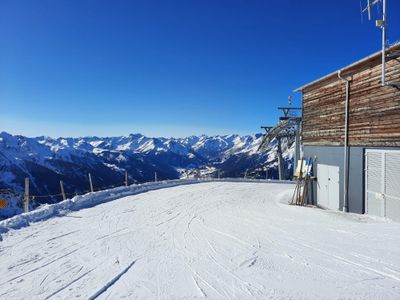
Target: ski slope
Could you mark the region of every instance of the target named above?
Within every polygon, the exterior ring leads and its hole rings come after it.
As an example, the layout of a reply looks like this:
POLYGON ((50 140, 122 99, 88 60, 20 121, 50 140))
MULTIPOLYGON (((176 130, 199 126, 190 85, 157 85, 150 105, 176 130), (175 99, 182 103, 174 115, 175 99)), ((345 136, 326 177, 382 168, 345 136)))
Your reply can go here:
POLYGON ((17 230, 10 230, 2 235, 0 258, 0 299, 141 299, 145 298, 164 299, 191 299, 196 298, 229 299, 400 299, 400 224, 376 218, 287 205, 294 187, 290 184, 238 182, 208 182, 170 187, 124 197, 89 208, 75 211, 35 223, 17 230))

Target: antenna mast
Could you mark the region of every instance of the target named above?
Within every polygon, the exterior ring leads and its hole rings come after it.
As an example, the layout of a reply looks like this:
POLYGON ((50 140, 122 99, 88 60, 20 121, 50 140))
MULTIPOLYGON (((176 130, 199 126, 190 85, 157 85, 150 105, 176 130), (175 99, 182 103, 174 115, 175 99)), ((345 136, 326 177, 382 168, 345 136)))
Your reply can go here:
POLYGON ((367 5, 362 11, 362 13, 368 12, 368 19, 371 20, 371 8, 378 4, 382 2, 382 19, 378 20, 376 20, 376 26, 381 28, 382 32, 382 68, 381 81, 381 85, 384 86, 386 85, 385 73, 386 71, 385 67, 386 59, 386 32, 387 28, 386 11, 386 0, 368 0, 368 4, 367 5))

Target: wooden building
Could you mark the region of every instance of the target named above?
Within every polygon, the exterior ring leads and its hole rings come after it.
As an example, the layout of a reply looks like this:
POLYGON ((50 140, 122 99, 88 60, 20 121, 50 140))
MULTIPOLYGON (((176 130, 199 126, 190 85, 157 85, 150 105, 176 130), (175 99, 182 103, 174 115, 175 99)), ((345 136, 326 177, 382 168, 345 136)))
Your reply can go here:
POLYGON ((314 169, 317 179, 313 184, 313 192, 310 201, 320 206, 332 209, 383 216, 400 220, 400 43, 387 49, 386 68, 386 85, 382 85, 381 76, 382 58, 381 51, 340 70, 297 89, 302 92, 303 111, 302 135, 304 158, 314 158, 314 169))

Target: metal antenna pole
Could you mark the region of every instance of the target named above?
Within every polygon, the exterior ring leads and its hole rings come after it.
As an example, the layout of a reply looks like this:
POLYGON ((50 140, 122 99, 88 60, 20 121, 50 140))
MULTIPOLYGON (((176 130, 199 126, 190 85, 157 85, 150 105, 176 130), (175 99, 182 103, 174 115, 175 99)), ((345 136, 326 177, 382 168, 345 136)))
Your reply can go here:
POLYGON ((385 73, 386 53, 386 29, 387 25, 386 20, 386 0, 383 0, 383 8, 382 23, 381 27, 382 29, 382 77, 381 82, 382 80, 382 86, 384 86, 386 85, 385 78, 385 73))
POLYGON ((386 62, 386 58, 387 36, 387 26, 386 5, 386 0, 368 0, 368 4, 367 7, 362 10, 362 14, 363 13, 367 11, 369 20, 371 20, 371 8, 377 5, 381 2, 382 2, 382 19, 380 20, 376 20, 376 26, 381 28, 382 32, 382 53, 381 80, 381 84, 382 86, 386 86, 386 66, 385 67, 386 62))

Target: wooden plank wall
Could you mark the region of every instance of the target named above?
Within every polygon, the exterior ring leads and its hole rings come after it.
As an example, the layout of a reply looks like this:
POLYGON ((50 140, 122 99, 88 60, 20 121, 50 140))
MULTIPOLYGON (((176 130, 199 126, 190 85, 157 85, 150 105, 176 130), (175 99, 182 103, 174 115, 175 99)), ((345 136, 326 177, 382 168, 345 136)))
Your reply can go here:
MULTIPOLYGON (((382 87, 380 83, 381 77, 381 64, 374 63, 373 65, 364 66, 363 70, 351 74, 349 109, 349 145, 354 146, 400 146, 400 90, 393 87, 382 87)), ((328 83, 303 91, 303 123, 302 142, 306 145, 343 145, 344 139, 345 82, 332 78, 328 83)), ((393 59, 387 63, 387 80, 400 81, 400 59, 393 59)))

